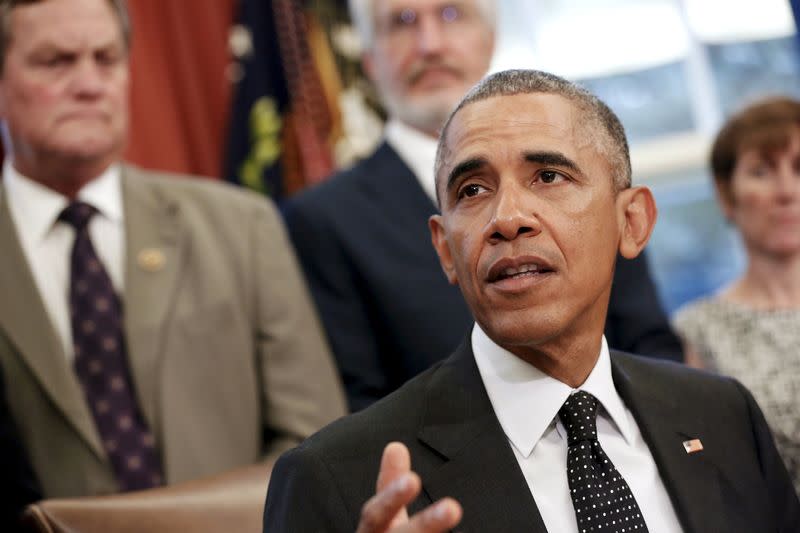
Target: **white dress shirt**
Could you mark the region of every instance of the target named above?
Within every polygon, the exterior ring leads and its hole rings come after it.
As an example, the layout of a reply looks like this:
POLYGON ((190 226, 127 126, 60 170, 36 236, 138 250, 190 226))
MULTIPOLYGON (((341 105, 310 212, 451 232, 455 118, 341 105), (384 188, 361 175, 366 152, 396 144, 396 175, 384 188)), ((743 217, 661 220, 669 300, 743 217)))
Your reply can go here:
MULTIPOLYGON (((3 186, 12 219, 26 259, 52 324, 60 339, 70 363, 74 355, 68 301, 70 274, 70 259, 76 231, 70 224, 57 221, 60 212, 70 203, 68 198, 22 175, 14 168, 10 158, 6 158, 3 167, 3 186)), ((124 249, 125 235, 119 166, 112 166, 101 175, 84 186, 76 198, 91 205, 99 211, 90 221, 88 229, 94 248, 105 267, 117 292, 122 293, 124 282, 124 249)))
POLYGON ((437 145, 437 140, 395 119, 391 119, 387 122, 384 132, 387 143, 397 152, 400 157, 413 172, 422 188, 432 201, 436 205, 436 194, 434 168, 437 145))
MULTIPOLYGON (((475 324, 471 338, 476 362, 494 410, 511 446, 548 531, 563 533, 578 533, 577 524, 567 481, 567 434, 557 414, 567 398, 575 389, 547 375, 496 344, 475 324)), ((612 378, 610 356, 604 336, 601 342, 599 358, 593 370, 580 388, 596 397, 599 402, 597 425, 598 439, 603 449, 628 484, 639 506, 650 533, 674 533, 682 530, 651 453, 641 434, 637 424, 615 389, 612 378)))

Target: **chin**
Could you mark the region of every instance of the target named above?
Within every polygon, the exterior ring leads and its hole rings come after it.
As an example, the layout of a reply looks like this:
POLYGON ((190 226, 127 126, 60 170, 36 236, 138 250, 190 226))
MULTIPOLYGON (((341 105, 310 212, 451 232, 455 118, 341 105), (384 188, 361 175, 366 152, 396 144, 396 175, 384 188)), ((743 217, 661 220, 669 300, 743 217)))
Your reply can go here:
POLYGON ((386 104, 390 114, 401 121, 423 131, 436 131, 440 129, 449 115, 450 111, 459 102, 459 97, 453 98, 449 96, 445 97, 437 91, 437 94, 426 94, 401 99, 397 98, 391 101, 387 99, 386 104))
POLYGON ((496 313, 491 313, 490 318, 477 320, 481 327, 491 339, 499 345, 505 348, 516 346, 523 346, 532 347, 546 343, 559 335, 565 329, 559 326, 558 321, 546 314, 536 312, 529 310, 521 310, 516 312, 496 313))
POLYGON ((82 160, 92 160, 105 158, 118 150, 119 143, 113 141, 110 136, 101 137, 93 136, 80 139, 76 139, 72 142, 58 146, 55 151, 69 159, 82 160))
POLYGON ((434 114, 438 112, 449 114, 452 109, 456 106, 470 87, 461 87, 455 88, 451 86, 444 86, 435 88, 419 94, 412 98, 411 108, 418 112, 430 114, 434 114))

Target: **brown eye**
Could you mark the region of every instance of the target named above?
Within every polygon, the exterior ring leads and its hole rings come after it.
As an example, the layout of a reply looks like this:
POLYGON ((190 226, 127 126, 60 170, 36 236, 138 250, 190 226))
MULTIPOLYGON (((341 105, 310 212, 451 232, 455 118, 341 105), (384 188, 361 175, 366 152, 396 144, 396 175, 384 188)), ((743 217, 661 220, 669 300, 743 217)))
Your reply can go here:
POLYGON ((59 67, 69 64, 71 61, 71 57, 65 54, 59 54, 55 55, 49 56, 43 58, 40 62, 40 64, 46 67, 52 68, 59 67))
POLYGON ((561 179, 564 179, 564 176, 560 172, 546 170, 540 173, 540 180, 544 183, 553 183, 561 179))
POLYGON ((95 59, 98 64, 105 65, 113 65, 119 62, 121 58, 121 53, 117 51, 113 50, 102 50, 95 53, 95 59))
POLYGON ((770 171, 770 167, 766 164, 762 162, 752 166, 749 170, 749 174, 754 177, 760 178, 768 175, 770 171))
POLYGON ((485 189, 481 186, 476 184, 468 184, 460 189, 458 196, 459 198, 468 197, 472 197, 476 196, 481 193, 485 189))

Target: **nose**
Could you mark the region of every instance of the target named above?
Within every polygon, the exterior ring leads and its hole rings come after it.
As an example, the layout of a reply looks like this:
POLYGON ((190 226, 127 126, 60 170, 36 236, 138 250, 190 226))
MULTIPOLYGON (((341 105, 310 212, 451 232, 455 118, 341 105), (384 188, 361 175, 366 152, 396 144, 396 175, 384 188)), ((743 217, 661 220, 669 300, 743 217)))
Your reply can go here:
POLYGON ((785 164, 780 167, 778 172, 777 189, 779 198, 785 201, 797 198, 800 191, 800 169, 793 161, 792 164, 785 164))
POLYGON ((86 58, 78 62, 75 66, 74 75, 72 81, 72 87, 75 94, 84 98, 92 98, 102 93, 105 87, 105 77, 102 66, 92 59, 86 58))
POLYGON ((419 51, 424 54, 434 54, 438 52, 443 48, 444 42, 444 33, 443 21, 433 14, 427 14, 421 18, 418 26, 417 39, 417 46, 419 51))
POLYGON ((493 215, 487 230, 489 242, 511 241, 522 236, 534 236, 541 233, 541 224, 538 216, 534 198, 517 187, 501 187, 496 194, 493 215))

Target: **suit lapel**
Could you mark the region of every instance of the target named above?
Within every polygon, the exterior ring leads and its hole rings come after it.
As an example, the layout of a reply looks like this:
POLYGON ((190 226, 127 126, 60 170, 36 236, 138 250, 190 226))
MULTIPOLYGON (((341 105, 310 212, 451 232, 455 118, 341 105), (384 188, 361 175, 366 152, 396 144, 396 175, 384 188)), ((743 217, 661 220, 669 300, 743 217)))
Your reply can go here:
POLYGON ((158 439, 159 428, 156 417, 158 390, 157 361, 163 349, 164 333, 167 328, 171 309, 180 279, 183 258, 188 248, 188 243, 179 221, 178 205, 164 198, 157 187, 140 171, 130 166, 124 166, 122 178, 126 233, 125 286, 125 325, 130 365, 142 409, 158 439))
POLYGON ((612 368, 614 383, 621 397, 633 414, 643 436, 649 447, 685 532, 708 533, 732 531, 726 520, 727 513, 724 507, 720 483, 722 479, 721 472, 713 462, 710 449, 690 454, 683 447, 683 441, 703 437, 713 425, 713 421, 703 421, 698 413, 703 410, 688 411, 685 405, 681 408, 678 401, 678 391, 670 390, 670 384, 655 382, 651 372, 642 371, 637 364, 630 364, 631 356, 616 354, 612 358, 612 368))
POLYGON ((83 391, 71 366, 44 306, 20 244, 5 196, 0 191, 0 248, 3 252, 3 266, 0 270, 0 291, 6 303, 0 307, 0 326, 41 385, 45 393, 71 424, 81 437, 100 458, 106 458, 84 396, 83 391))
POLYGON ((445 459, 444 463, 430 471, 420 472, 424 490, 433 502, 448 495, 462 503, 465 513, 459 531, 513 531, 546 532, 544 524, 508 441, 495 415, 476 366, 469 342, 465 341, 451 358, 446 361, 432 379, 427 396, 426 409, 418 436, 421 441, 445 459))

